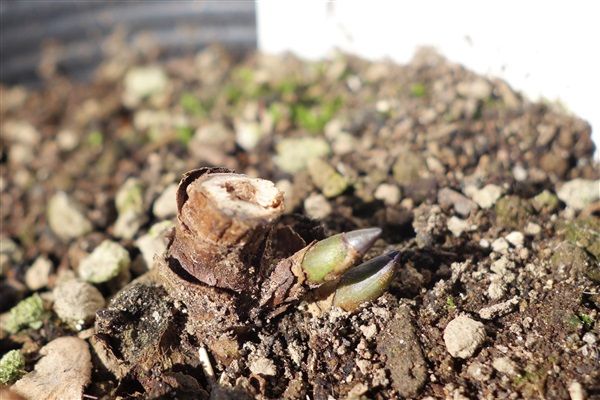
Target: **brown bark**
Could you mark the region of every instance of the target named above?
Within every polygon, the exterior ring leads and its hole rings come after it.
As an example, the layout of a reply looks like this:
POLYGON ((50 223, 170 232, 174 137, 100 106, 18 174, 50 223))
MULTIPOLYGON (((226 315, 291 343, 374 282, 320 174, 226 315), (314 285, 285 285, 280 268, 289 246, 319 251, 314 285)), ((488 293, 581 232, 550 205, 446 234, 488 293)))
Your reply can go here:
POLYGON ((270 181, 252 178, 221 168, 204 168, 186 173, 180 183, 177 196, 178 211, 178 220, 173 241, 168 251, 168 255, 179 262, 183 269, 195 278, 207 285, 242 292, 256 287, 258 254, 268 232, 283 212, 283 194, 277 190, 270 181))

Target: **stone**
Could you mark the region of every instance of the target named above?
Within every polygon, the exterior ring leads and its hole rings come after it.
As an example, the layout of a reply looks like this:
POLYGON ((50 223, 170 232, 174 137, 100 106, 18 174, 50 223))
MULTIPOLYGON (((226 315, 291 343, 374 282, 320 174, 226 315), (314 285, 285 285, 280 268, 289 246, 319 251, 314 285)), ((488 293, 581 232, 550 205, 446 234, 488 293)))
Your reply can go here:
POLYGON ((416 397, 427 380, 427 364, 424 357, 421 344, 418 338, 418 332, 409 308, 402 304, 394 316, 376 338, 378 352, 386 357, 385 367, 389 370, 393 388, 403 397, 416 397))
POLYGON ((531 200, 531 204, 537 212, 544 212, 551 213, 557 209, 559 205, 559 200, 557 196, 548 190, 544 190, 535 196, 531 200))
POLYGON ((492 207, 504 192, 503 188, 493 184, 489 184, 480 189, 470 186, 465 189, 465 193, 483 209, 487 209, 492 207))
POLYGON ((85 281, 93 283, 101 283, 109 281, 117 276, 124 270, 128 269, 130 265, 130 256, 126 249, 116 242, 105 240, 90 254, 82 260, 79 266, 78 271, 79 276, 85 281))
POLYGON ((168 240, 167 236, 170 230, 174 227, 174 223, 171 221, 163 221, 153 225, 145 235, 139 237, 135 242, 135 244, 139 249, 141 253, 147 269, 152 269, 154 257, 157 255, 163 254, 167 248, 168 240))
POLYGON ((506 239, 502 238, 498 238, 492 242, 491 246, 493 250, 494 251, 498 253, 506 253, 509 248, 509 244, 506 239))
POLYGON ((488 367, 479 362, 476 361, 472 363, 467 367, 467 374, 477 381, 484 382, 490 379, 491 375, 490 371, 488 367))
POLYGON ((447 226, 449 231, 456 237, 460 237, 464 231, 468 230, 470 226, 468 222, 455 216, 452 217, 447 220, 447 226))
POLYGON ((478 313, 481 319, 490 320, 499 317, 503 316, 511 312, 517 306, 519 302, 519 298, 516 296, 509 300, 486 307, 482 308, 478 313))
POLYGON ((532 222, 528 222, 524 229, 525 234, 529 236, 535 236, 539 234, 540 234, 542 229, 540 225, 532 222))
POLYGON ((43 288, 48 285, 49 277, 53 267, 52 262, 45 257, 39 256, 34 262, 27 270, 25 274, 25 282, 29 289, 35 291, 43 288))
POLYGON ((571 400, 584 400, 587 398, 587 394, 585 390, 581 384, 579 382, 575 381, 571 381, 568 387, 568 392, 571 400))
POLYGON ((485 326, 480 322, 474 320, 465 315, 461 315, 449 322, 444 331, 443 337, 447 350, 453 357, 466 359, 472 356, 478 348, 482 345, 486 338, 485 326))
POLYGON ((275 365, 273 361, 265 357, 257 357, 250 361, 250 365, 249 368, 252 373, 261 375, 270 376, 275 376, 277 372, 275 365))
POLYGON ((128 71, 124 79, 124 103, 129 106, 134 106, 138 104, 143 100, 154 95, 160 94, 166 89, 168 82, 167 77, 162 69, 157 66, 144 66, 134 68, 128 71))
POLYGON ((320 159, 313 159, 308 162, 308 170, 314 184, 322 193, 326 198, 333 198, 343 193, 349 186, 349 181, 326 162, 320 159))
POLYGON ((92 369, 91 355, 86 341, 74 336, 63 336, 53 340, 40 349, 39 354, 43 357, 37 361, 34 369, 19 380, 11 387, 12 390, 27 399, 64 400, 84 398, 84 389, 90 381, 92 369))
POLYGON ((497 224, 504 227, 516 229, 522 229, 528 223, 527 219, 531 216, 533 209, 529 202, 525 199, 514 195, 508 195, 510 196, 505 196, 498 200, 495 205, 496 219, 497 224))
POLYGON ((306 214, 309 218, 316 219, 321 219, 325 218, 331 214, 332 208, 327 199, 321 194, 313 193, 307 197, 304 201, 304 207, 306 214))
POLYGON ((260 124, 254 121, 238 121, 235 123, 236 139, 236 143, 243 149, 247 151, 252 151, 258 144, 262 138, 267 133, 261 128, 260 124))
POLYGON ((400 200, 401 196, 401 192, 400 188, 396 185, 383 183, 377 187, 374 194, 374 198, 383 201, 385 205, 391 206, 397 204, 400 200))
POLYGON ((306 168, 310 160, 325 157, 330 153, 330 146, 324 139, 313 137, 300 137, 296 138, 286 138, 277 143, 276 148, 276 155, 274 161, 278 168, 287 173, 293 174, 306 168))
POLYGON ((521 232, 517 231, 513 231, 504 237, 511 244, 516 247, 522 247, 524 243, 524 236, 521 232))
POLYGON ((462 81, 457 84, 456 89, 459 95, 469 98, 473 98, 479 100, 486 100, 491 96, 492 92, 492 87, 490 83, 483 79, 479 78, 470 81, 462 81))
POLYGON ((92 225, 83 212, 79 204, 73 200, 65 192, 58 192, 50 198, 48 203, 47 214, 49 226, 56 235, 64 241, 67 241, 78 238, 92 231, 92 225))
POLYGON ((178 185, 174 183, 169 185, 165 188, 161 194, 155 201, 153 205, 153 215, 160 219, 165 219, 174 217, 177 213, 176 195, 177 191, 178 185))
POLYGON ((517 364, 508 357, 500 357, 496 358, 492 361, 492 367, 497 371, 508 376, 513 377, 519 375, 517 364))
POLYGON ((73 279, 61 282, 53 289, 54 301, 54 310, 60 319, 64 322, 80 329, 83 325, 93 321, 96 312, 105 306, 105 301, 103 296, 98 289, 89 283, 73 279))
POLYGON ((426 175, 428 171, 425 159, 416 152, 404 151, 398 157, 392 168, 393 178, 401 185, 406 185, 426 175))
POLYGON ((438 203, 444 208, 453 207, 455 212, 460 215, 464 217, 468 216, 477 209, 477 204, 462 194, 458 192, 446 187, 439 190, 438 195, 438 203))
POLYGON ((557 197, 569 207, 576 210, 582 210, 590 204, 596 201, 600 200, 600 180, 591 180, 578 178, 564 183, 557 191, 557 197))
POLYGON ((140 228, 145 223, 146 219, 143 197, 143 188, 139 179, 129 177, 117 192, 115 200, 118 216, 114 226, 114 235, 119 238, 126 239, 132 239, 140 228))

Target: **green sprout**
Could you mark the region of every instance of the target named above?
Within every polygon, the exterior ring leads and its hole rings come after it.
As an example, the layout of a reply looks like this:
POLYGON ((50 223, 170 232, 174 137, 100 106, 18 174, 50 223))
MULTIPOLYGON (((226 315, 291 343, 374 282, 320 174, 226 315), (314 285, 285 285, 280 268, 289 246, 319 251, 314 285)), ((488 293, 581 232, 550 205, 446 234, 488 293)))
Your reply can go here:
POLYGON ((207 111, 205 107, 200 100, 200 99, 193 94, 189 92, 184 92, 181 96, 179 103, 184 110, 185 111, 193 116, 202 117, 206 115, 207 111))
POLYGON ((449 311, 454 311, 452 310, 456 309, 456 304, 454 299, 453 296, 449 295, 446 299, 446 306, 449 311))

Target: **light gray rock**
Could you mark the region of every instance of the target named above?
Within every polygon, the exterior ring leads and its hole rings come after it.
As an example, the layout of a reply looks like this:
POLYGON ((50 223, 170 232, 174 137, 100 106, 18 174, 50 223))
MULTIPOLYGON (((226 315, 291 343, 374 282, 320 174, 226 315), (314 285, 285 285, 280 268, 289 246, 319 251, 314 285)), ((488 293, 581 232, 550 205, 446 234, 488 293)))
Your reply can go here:
POLYGON ((173 217, 177 214, 177 209, 176 196, 178 184, 173 183, 166 187, 159 197, 155 201, 153 205, 153 213, 157 218, 161 219, 165 219, 173 217))
POLYGON ((148 233, 138 238, 135 243, 141 253, 147 269, 151 269, 153 265, 153 260, 156 255, 160 255, 166 251, 168 242, 167 234, 174 225, 173 221, 162 221, 152 226, 148 232, 148 233))
POLYGON ((67 241, 80 237, 92 231, 92 225, 81 209, 80 205, 63 192, 57 192, 48 202, 47 214, 49 226, 56 235, 62 240, 67 241))
POLYGON ((69 324, 80 327, 85 324, 90 322, 94 319, 95 313, 105 305, 105 299, 98 289, 91 284, 74 279, 60 282, 53 291, 54 299, 54 310, 62 321, 69 324))
POLYGON ((30 290, 38 290, 47 286, 48 284, 49 276, 52 270, 52 262, 45 257, 39 256, 34 262, 27 270, 25 274, 25 282, 30 290))
POLYGON ((114 226, 114 236, 124 239, 132 239, 138 231, 142 224, 146 222, 146 218, 143 197, 143 187, 140 181, 135 178, 129 178, 122 186, 117 193, 115 200, 118 216, 114 226))
POLYGON ((557 197, 561 200, 570 208, 577 210, 581 210, 593 202, 600 200, 600 180, 589 180, 578 178, 564 183, 557 191, 557 197))
POLYGON ((520 247, 523 246, 524 242, 524 234, 518 231, 513 231, 504 237, 511 244, 516 247, 520 247))
POLYGON ((131 263, 129 254, 125 248, 118 243, 108 240, 104 240, 99 246, 95 248, 93 252, 81 261, 78 271, 80 277, 87 282, 96 283, 106 282, 118 276, 124 270, 128 269, 131 263))
POLYGON ((447 350, 453 357, 466 359, 472 356, 478 348, 482 345, 486 338, 486 334, 484 326, 481 322, 476 321, 463 314, 449 322, 444 331, 443 337, 447 350))
POLYGON ((503 189, 496 185, 492 184, 488 184, 482 188, 478 189, 472 186, 466 188, 465 193, 483 209, 487 209, 493 206, 503 193, 503 189))
POLYGON ((277 166, 283 171, 289 173, 295 173, 305 168, 310 160, 323 157, 330 153, 330 149, 329 145, 324 139, 315 137, 301 137, 299 138, 289 138, 281 140, 276 146, 276 150, 277 154, 274 159, 277 166))
POLYGON ((164 92, 168 84, 167 76, 161 68, 157 66, 149 66, 145 67, 137 67, 128 71, 124 79, 124 87, 123 100, 126 105, 130 106, 134 106, 138 104, 144 99, 164 92))
POLYGON ((492 365, 495 370, 503 374, 507 375, 511 377, 519 375, 518 367, 514 361, 507 357, 500 357, 496 358, 492 361, 492 365))
POLYGON ((305 199, 304 204, 304 208, 306 213, 309 218, 316 219, 322 219, 330 215, 332 211, 332 207, 325 197, 321 194, 313 193, 305 199))
POLYGON ((447 222, 447 227, 450 232, 456 237, 460 237, 465 230, 466 232, 469 228, 469 224, 467 221, 454 216, 450 218, 449 218, 447 222))
POLYGON ((382 183, 377 188, 374 194, 375 199, 381 200, 387 205, 393 205, 397 204, 400 200, 401 196, 401 192, 400 188, 396 185, 392 184, 382 183))
POLYGON ((477 209, 477 204, 473 201, 462 194, 449 188, 442 188, 438 193, 438 203, 444 208, 452 206, 455 212, 463 217, 467 217, 469 214, 477 209))

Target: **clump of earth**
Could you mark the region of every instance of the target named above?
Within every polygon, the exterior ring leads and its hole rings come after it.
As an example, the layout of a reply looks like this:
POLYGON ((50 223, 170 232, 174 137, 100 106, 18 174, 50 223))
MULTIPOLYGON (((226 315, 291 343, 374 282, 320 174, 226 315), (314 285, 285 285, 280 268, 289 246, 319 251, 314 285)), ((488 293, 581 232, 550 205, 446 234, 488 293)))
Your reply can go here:
POLYGON ((600 174, 589 125, 557 104, 530 101, 499 79, 480 76, 425 49, 409 63, 371 62, 341 54, 325 61, 307 62, 292 56, 253 54, 239 61, 215 46, 196 55, 163 62, 142 54, 119 52, 103 61, 90 83, 75 82, 59 75, 49 76, 41 89, 0 85, 2 140, 0 146, 0 355, 0 393, 29 398, 157 398, 124 366, 112 364, 94 336, 106 313, 141 320, 138 331, 102 337, 132 359, 147 350, 139 344, 155 339, 145 325, 177 330, 182 320, 167 328, 165 316, 180 313, 181 304, 161 302, 162 288, 122 291, 139 283, 153 267, 155 258, 166 250, 177 210, 175 195, 182 173, 202 166, 227 167, 239 173, 271 180, 285 195, 285 214, 305 223, 308 236, 319 238, 355 229, 377 227, 384 231, 365 259, 393 249, 401 252, 401 264, 387 294, 350 312, 335 308, 326 313, 317 312, 313 304, 302 302, 286 310, 267 326, 248 328, 239 347, 208 355, 214 377, 199 365, 198 347, 190 340, 171 362, 172 391, 160 395, 184 398, 259 398, 264 399, 513 398, 580 399, 600 397, 600 174))

